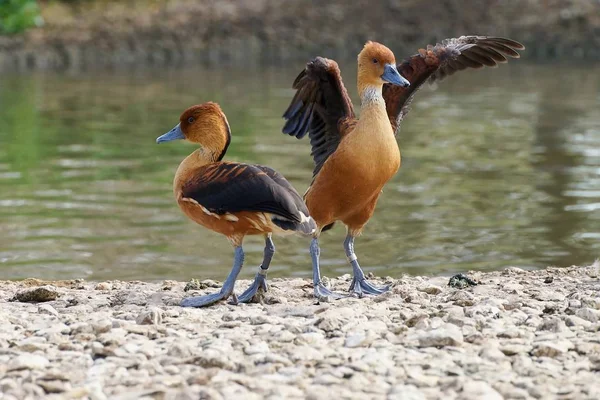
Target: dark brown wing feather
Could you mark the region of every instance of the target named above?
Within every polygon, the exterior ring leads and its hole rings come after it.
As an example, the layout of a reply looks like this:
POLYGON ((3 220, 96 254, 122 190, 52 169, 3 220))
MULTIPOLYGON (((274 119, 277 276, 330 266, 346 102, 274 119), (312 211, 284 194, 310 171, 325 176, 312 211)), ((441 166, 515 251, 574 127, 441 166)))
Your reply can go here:
POLYGON ((524 46, 520 43, 513 40, 499 37, 473 36, 462 36, 458 38, 447 39, 433 46, 428 45, 426 49, 420 49, 418 53, 400 63, 397 67, 400 74, 410 81, 411 85, 406 88, 389 84, 385 84, 383 88, 383 96, 385 100, 388 116, 395 132, 403 118, 409 110, 409 105, 415 93, 427 80, 431 82, 438 81, 459 71, 469 68, 479 69, 486 66, 495 67, 500 63, 505 63, 510 58, 519 58, 518 50, 524 50, 524 46))
POLYGON ((193 199, 211 212, 218 214, 231 213, 246 211, 271 213, 295 222, 303 222, 301 212, 308 217, 309 213, 301 197, 283 176, 268 167, 238 163, 222 162, 204 166, 195 171, 192 178, 182 187, 182 197, 193 199))
POLYGON ((298 76, 294 82, 293 87, 297 92, 283 116, 287 121, 282 131, 301 140, 308 132, 312 149, 311 154, 315 163, 313 176, 317 174, 325 161, 336 149, 345 131, 346 127, 350 126, 349 120, 354 120, 355 116, 351 100, 343 84, 339 68, 335 61, 318 57, 307 64, 306 68, 298 76))

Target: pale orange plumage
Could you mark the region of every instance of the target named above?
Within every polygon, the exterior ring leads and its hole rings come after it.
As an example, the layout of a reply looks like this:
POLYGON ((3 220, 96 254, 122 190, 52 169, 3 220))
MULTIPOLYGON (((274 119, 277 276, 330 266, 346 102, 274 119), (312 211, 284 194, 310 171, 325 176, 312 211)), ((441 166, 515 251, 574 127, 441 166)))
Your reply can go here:
POLYGON ((426 80, 438 80, 463 69, 497 65, 519 55, 517 51, 524 48, 521 44, 510 39, 480 36, 464 36, 454 39, 448 39, 435 46, 431 46, 397 65, 393 53, 387 47, 375 42, 367 42, 358 56, 358 90, 361 100, 361 117, 356 119, 350 98, 342 82, 340 71, 335 61, 320 57, 310 61, 294 82, 295 95, 284 115, 287 121, 282 131, 299 139, 309 134, 315 166, 312 183, 305 195, 305 201, 318 226, 311 247, 315 293, 319 298, 335 295, 320 283, 318 237, 321 232, 330 228, 335 221, 341 221, 347 226, 348 234, 344 243, 345 251, 354 273, 351 289, 359 295, 382 293, 385 289, 377 288, 366 282, 354 252, 354 237, 361 233, 364 226, 372 216, 383 187, 400 167, 401 159, 395 136, 399 123, 408 111, 408 106, 414 94, 426 80), (410 80, 410 85, 400 74, 410 80))

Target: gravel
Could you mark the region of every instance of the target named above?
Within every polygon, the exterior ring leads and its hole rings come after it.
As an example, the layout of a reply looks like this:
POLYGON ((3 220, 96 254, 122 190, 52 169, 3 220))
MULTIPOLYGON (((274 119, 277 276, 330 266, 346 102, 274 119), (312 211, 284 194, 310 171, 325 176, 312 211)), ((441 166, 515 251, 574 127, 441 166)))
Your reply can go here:
MULTIPOLYGON (((214 281, 183 283, 171 281, 153 283, 135 282, 38 281, 0 282, 0 394, 2 399, 46 398, 51 399, 294 399, 505 399, 600 399, 600 262, 590 266, 525 271, 513 267, 490 273, 472 272, 467 275, 478 285, 458 288, 448 286, 448 277, 412 277, 373 279, 377 284, 392 284, 391 292, 378 298, 348 298, 324 304, 313 300, 311 282, 301 279, 273 279, 263 303, 234 305, 223 303, 204 309, 185 309, 177 306, 182 297, 214 292, 214 281)), ((350 275, 329 280, 336 291, 348 287, 350 275)), ((237 286, 239 292, 251 282, 241 280, 237 286)))

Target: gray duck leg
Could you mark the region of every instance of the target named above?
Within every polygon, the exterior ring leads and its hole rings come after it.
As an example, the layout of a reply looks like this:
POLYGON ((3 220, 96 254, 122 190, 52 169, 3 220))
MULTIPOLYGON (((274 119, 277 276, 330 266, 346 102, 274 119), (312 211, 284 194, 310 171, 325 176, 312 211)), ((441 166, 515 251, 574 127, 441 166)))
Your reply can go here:
POLYGON ((180 304, 183 307, 202 307, 210 305, 222 300, 226 300, 233 293, 235 282, 242 268, 244 259, 244 253, 241 246, 236 246, 234 253, 234 260, 233 267, 224 284, 220 291, 216 293, 208 295, 195 297, 189 297, 182 300, 180 304))
POLYGON ((268 288, 266 279, 267 275, 267 271, 270 265, 270 263, 275 252, 275 247, 270 234, 266 236, 265 243, 264 256, 258 272, 252 285, 237 298, 239 302, 250 302, 258 292, 260 290, 267 292, 268 288))
POLYGON ((344 248, 348 259, 353 269, 353 278, 349 290, 354 292, 358 297, 362 297, 366 294, 373 295, 379 295, 389 290, 389 286, 379 288, 369 283, 365 278, 365 276, 357 260, 354 250, 354 237, 348 233, 344 242, 344 248))
POLYGON ((311 242, 310 248, 310 252, 312 261, 313 269, 313 274, 314 294, 317 299, 326 301, 332 299, 339 299, 347 296, 337 293, 331 291, 322 284, 320 270, 319 260, 320 254, 320 250, 318 242, 318 238, 313 238, 311 242))

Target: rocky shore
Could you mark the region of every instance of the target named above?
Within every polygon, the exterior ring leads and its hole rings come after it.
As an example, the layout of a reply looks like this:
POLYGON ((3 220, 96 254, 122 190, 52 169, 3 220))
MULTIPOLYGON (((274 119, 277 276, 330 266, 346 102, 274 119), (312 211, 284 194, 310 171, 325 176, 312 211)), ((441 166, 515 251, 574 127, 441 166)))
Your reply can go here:
MULTIPOLYGON (((177 306, 182 297, 216 290, 217 282, 201 281, 185 292, 186 283, 171 281, 156 283, 132 282, 40 281, 0 282, 0 399, 284 399, 505 399, 600 399, 600 262, 588 267, 552 268, 532 272, 511 267, 499 272, 468 274, 478 285, 464 288, 449 287, 447 277, 404 277, 400 279, 373 279, 392 284, 391 292, 376 298, 348 298, 329 303, 314 301, 310 281, 301 279, 274 279, 262 303, 235 305, 222 303, 206 309, 184 309, 177 306)), ((335 290, 347 288, 350 276, 329 281, 335 290)), ((239 281, 238 290, 250 282, 239 281)))
POLYGON ((478 34, 507 36, 522 42, 528 47, 523 57, 538 60, 600 59, 600 3, 596 0, 529 0, 525 1, 435 0, 394 0, 375 2, 369 0, 316 2, 309 0, 133 0, 113 1, 42 2, 44 26, 16 36, 0 36, 0 70, 57 69, 84 69, 175 65, 197 63, 213 66, 236 65, 240 67, 302 63, 318 54, 332 58, 354 58, 366 40, 380 40, 400 54, 412 54, 419 48, 443 39, 468 34, 478 34))

